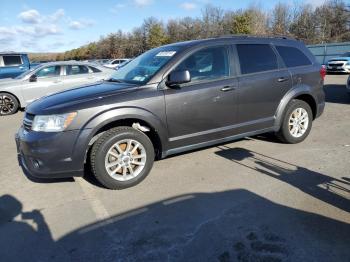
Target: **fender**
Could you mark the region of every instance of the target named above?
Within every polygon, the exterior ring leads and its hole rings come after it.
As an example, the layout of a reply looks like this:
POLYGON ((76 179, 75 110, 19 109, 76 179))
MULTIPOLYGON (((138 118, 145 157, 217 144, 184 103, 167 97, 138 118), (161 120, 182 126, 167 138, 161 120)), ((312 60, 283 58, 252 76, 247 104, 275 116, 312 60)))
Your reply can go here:
POLYGON ((162 145, 163 151, 166 147, 167 149, 168 139, 166 124, 166 120, 162 121, 162 119, 158 116, 143 108, 133 107, 121 107, 119 108, 114 108, 96 115, 91 119, 87 122, 83 129, 91 129, 90 135, 88 141, 90 141, 94 135, 99 130, 104 126, 116 121, 120 120, 129 119, 137 119, 147 123, 150 127, 156 131, 160 139, 162 145))
POLYGON ((18 90, 18 88, 8 87, 3 87, 5 88, 1 88, 0 91, 1 92, 10 94, 17 98, 18 102, 19 102, 20 108, 25 108, 26 106, 26 102, 22 94, 21 90, 18 90))
POLYGON ((309 86, 302 84, 296 86, 289 90, 281 100, 281 101, 276 111, 275 115, 274 130, 277 131, 279 130, 282 123, 285 110, 290 101, 296 97, 306 94, 312 96, 314 100, 314 101, 318 101, 313 93, 313 89, 309 86))

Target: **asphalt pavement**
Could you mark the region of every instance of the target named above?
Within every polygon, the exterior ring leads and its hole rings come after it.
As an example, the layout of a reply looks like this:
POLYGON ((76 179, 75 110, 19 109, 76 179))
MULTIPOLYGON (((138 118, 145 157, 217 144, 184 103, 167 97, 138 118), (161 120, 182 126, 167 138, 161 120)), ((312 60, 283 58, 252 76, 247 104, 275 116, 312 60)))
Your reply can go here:
POLYGON ((346 75, 331 75, 326 77, 326 106, 324 114, 314 122, 310 136, 302 143, 294 145, 281 144, 271 135, 262 135, 175 156, 156 162, 150 175, 140 184, 135 187, 119 191, 113 191, 102 188, 92 177, 49 181, 31 181, 25 177, 17 162, 14 135, 23 118, 23 112, 0 119, 0 261, 274 261, 350 261, 350 98, 345 89, 346 75))

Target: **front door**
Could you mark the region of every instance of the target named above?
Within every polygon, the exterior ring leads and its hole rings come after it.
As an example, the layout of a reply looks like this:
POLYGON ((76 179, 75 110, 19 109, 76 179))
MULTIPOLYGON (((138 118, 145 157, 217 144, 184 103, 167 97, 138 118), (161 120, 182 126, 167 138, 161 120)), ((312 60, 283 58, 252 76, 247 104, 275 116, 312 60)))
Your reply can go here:
POLYGON ((28 79, 23 83, 22 92, 27 104, 38 98, 59 92, 63 84, 61 74, 61 67, 57 65, 53 66, 48 66, 41 69, 32 74, 36 76, 36 81, 28 79))
POLYGON ((236 88, 238 83, 237 79, 233 78, 230 69, 230 47, 226 46, 217 46, 199 50, 190 55, 181 62, 173 71, 188 70, 191 75, 191 82, 186 84, 181 85, 177 88, 168 88, 164 90, 165 98, 170 147, 175 148, 217 139, 227 136, 232 134, 233 125, 237 123, 237 101, 236 88))

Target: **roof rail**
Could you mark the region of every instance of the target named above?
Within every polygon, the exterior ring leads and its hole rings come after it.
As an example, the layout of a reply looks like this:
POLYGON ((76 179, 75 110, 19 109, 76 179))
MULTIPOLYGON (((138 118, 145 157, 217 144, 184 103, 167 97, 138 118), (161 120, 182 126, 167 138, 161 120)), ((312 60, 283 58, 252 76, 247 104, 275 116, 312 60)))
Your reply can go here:
POLYGON ((225 38, 236 37, 253 38, 273 38, 286 39, 295 40, 295 38, 289 36, 283 35, 262 35, 242 34, 228 34, 230 35, 225 35, 214 37, 217 38, 225 38))

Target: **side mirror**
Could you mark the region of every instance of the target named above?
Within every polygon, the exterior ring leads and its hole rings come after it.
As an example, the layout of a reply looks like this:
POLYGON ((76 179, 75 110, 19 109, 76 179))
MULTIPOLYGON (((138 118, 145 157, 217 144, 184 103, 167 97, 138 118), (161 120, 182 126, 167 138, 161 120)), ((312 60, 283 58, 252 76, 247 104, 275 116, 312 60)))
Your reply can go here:
POLYGON ((166 84, 169 87, 174 87, 184 83, 187 83, 191 81, 191 76, 189 71, 188 70, 184 70, 182 71, 174 71, 169 74, 168 77, 166 84))
POLYGON ((29 81, 30 82, 37 82, 37 76, 34 74, 30 76, 29 81))

